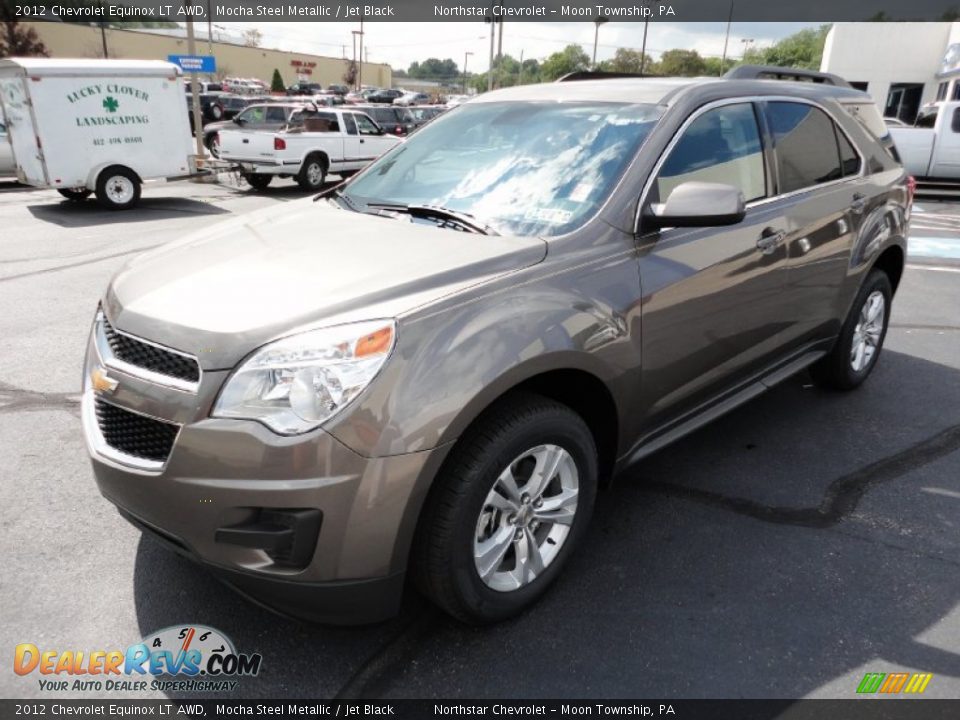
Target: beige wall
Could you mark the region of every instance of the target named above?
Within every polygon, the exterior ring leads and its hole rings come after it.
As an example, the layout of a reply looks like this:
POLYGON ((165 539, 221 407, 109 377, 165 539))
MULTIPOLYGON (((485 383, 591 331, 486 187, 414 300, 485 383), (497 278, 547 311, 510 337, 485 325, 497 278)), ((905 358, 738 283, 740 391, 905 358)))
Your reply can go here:
MULTIPOLYGON (((324 85, 343 83, 342 77, 346 68, 344 59, 213 42, 213 53, 216 57, 218 73, 221 77, 225 75, 260 79, 269 85, 275 68, 279 70, 287 87, 298 79, 298 70, 290 62, 316 63, 309 78, 324 85)), ((25 23, 36 30, 52 57, 103 58, 101 34, 99 28, 73 24, 41 22, 37 23, 25 23)), ((166 60, 170 54, 187 54, 187 39, 149 33, 112 29, 106 29, 109 57, 114 58, 166 60)), ((386 64, 362 63, 362 81, 364 85, 391 87, 392 69, 386 64)), ((208 43, 203 40, 197 42, 196 54, 208 54, 208 43)))

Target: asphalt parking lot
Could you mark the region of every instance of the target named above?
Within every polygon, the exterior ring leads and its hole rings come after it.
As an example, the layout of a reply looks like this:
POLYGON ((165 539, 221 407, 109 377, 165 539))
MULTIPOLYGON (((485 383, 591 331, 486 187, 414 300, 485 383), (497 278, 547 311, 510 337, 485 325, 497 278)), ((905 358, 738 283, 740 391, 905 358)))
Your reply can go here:
MULTIPOLYGON (((201 623, 224 630, 242 651, 263 653, 263 670, 229 697, 655 698, 852 697, 864 672, 933 672, 926 697, 960 698, 960 204, 926 200, 917 207, 909 264, 896 301, 883 357, 868 384, 850 395, 825 394, 800 375, 716 423, 647 459, 600 495, 589 539, 544 601, 516 620, 488 629, 465 629, 410 595, 402 617, 383 625, 348 629, 304 626, 257 608, 129 526, 96 491, 80 433, 78 394, 85 338, 99 297, 112 274, 137 253, 245 211, 307 196, 290 182, 258 195, 234 186, 182 184, 145 188, 142 206, 125 214, 102 211, 93 202, 72 206, 55 193, 0 183, 0 526, 4 576, 0 588, 0 645, 6 653, 23 641, 61 650, 126 647, 151 632, 178 623, 201 623)), ((0 696, 42 697, 35 677, 19 677, 0 672, 0 696)))

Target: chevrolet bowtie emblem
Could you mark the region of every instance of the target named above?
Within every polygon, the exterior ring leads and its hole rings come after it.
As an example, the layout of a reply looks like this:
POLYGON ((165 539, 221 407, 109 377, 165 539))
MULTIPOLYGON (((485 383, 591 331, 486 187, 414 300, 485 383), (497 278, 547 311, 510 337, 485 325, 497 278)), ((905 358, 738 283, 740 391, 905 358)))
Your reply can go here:
POLYGON ((118 386, 118 381, 113 379, 107 375, 106 371, 102 368, 95 368, 91 374, 91 383, 95 391, 102 393, 111 393, 115 391, 118 386))

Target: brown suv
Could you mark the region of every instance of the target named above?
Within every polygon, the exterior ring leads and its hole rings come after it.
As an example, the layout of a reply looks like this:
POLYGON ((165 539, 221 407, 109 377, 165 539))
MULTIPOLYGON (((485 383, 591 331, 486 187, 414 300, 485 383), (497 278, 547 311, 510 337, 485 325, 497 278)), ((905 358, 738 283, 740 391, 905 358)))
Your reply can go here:
POLYGON ((509 617, 537 599, 557 575, 586 532, 599 481, 807 367, 822 385, 847 390, 862 384, 877 362, 904 262, 910 198, 905 172, 846 106, 870 103, 863 93, 839 87, 757 80, 620 79, 517 87, 483 95, 442 116, 317 203, 308 199, 248 215, 142 255, 117 274, 103 297, 86 355, 84 428, 100 490, 128 519, 206 565, 237 588, 278 611, 322 621, 362 623, 395 613, 407 578, 449 613, 471 622, 509 617))

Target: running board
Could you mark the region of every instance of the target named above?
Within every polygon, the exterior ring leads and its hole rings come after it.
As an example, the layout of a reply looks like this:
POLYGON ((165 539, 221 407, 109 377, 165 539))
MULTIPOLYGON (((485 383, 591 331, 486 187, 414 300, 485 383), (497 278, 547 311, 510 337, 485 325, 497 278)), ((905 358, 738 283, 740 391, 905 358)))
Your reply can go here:
POLYGON ((806 352, 775 370, 752 382, 721 401, 694 411, 684 419, 668 429, 651 433, 633 450, 617 463, 617 472, 654 453, 704 426, 764 393, 778 384, 791 377, 815 362, 826 354, 826 350, 815 350, 806 352))

